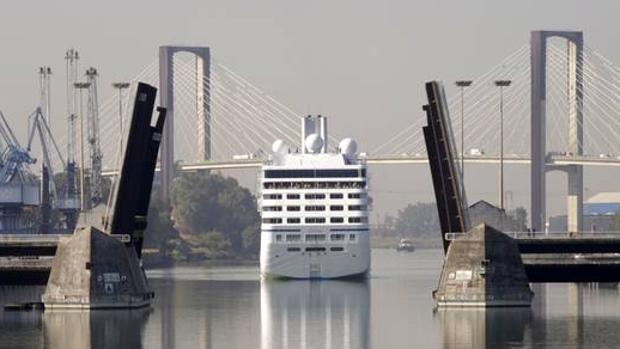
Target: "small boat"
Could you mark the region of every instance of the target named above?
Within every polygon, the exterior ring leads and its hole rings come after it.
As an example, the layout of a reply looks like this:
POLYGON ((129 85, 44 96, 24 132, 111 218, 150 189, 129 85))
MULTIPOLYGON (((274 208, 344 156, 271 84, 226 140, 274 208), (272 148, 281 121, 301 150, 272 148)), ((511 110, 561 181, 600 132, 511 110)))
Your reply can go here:
POLYGON ((412 252, 416 249, 415 248, 411 240, 402 238, 404 239, 401 239, 398 245, 396 250, 399 251, 412 252))

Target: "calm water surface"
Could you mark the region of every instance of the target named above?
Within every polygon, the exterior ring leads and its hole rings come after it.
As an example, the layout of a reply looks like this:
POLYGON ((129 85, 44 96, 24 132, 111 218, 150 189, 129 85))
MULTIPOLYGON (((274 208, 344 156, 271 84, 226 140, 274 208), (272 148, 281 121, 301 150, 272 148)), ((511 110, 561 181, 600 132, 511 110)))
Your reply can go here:
MULTIPOLYGON (((376 249, 373 253, 371 277, 366 281, 260 281, 257 266, 180 267, 171 269, 148 271, 150 283, 156 294, 156 300, 151 309, 127 311, 63 312, 0 312, 0 348, 620 348, 620 293, 617 287, 606 285, 535 285, 536 303, 531 309, 465 310, 433 311, 431 292, 436 286, 442 259, 441 250, 419 250, 412 254, 376 249)), ((37 298, 42 288, 0 287, 0 303, 37 298)))

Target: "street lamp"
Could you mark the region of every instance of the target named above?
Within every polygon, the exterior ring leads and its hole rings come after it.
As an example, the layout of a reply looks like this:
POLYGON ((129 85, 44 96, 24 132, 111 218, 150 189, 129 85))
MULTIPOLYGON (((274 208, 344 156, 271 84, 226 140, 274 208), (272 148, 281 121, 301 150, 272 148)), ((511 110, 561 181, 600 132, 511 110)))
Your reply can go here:
POLYGON ((82 91, 90 87, 90 82, 74 82, 74 87, 80 91, 79 109, 80 133, 79 131, 80 143, 80 207, 81 211, 85 211, 86 207, 85 193, 84 162, 84 145, 83 141, 84 137, 83 128, 83 95, 82 91))
POLYGON ((461 171, 462 181, 464 181, 464 89, 472 84, 473 80, 458 80, 455 82, 456 86, 460 88, 461 106, 461 171))
POLYGON ((494 85, 500 88, 500 101, 499 105, 500 113, 500 155, 499 178, 499 201, 500 209, 504 211, 504 179, 503 162, 504 158, 503 149, 503 91, 504 87, 510 86, 512 80, 495 80, 494 85))
POLYGON ((122 154, 123 148, 123 123, 122 100, 122 90, 125 89, 129 88, 130 84, 131 83, 125 82, 115 82, 113 83, 112 84, 113 88, 118 89, 119 99, 119 140, 120 154, 122 154))

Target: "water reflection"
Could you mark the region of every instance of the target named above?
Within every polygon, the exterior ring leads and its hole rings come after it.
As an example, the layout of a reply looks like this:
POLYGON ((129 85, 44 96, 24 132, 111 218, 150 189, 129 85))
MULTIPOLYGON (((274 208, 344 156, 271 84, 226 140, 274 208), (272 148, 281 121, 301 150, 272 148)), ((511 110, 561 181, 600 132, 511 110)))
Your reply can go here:
POLYGON ((68 349, 88 348, 92 349, 105 348, 142 348, 142 335, 151 309, 135 309, 133 310, 110 310, 82 311, 46 311, 43 315, 43 329, 45 348, 64 348, 68 349))
POLYGON ((151 309, 123 310, 69 311, 5 311, 1 309, 6 304, 38 301, 45 288, 38 286, 9 286, 0 288, 0 348, 57 348, 70 349, 74 348, 85 349, 110 348, 141 348, 142 337, 151 309))
POLYGON ((525 340, 526 328, 530 328, 532 320, 532 314, 530 308, 511 308, 465 309, 441 309, 436 314, 442 333, 443 348, 499 348, 520 346, 525 340))
POLYGON ((261 345, 262 349, 284 348, 369 348, 369 305, 370 295, 368 281, 286 281, 268 280, 261 283, 261 345))

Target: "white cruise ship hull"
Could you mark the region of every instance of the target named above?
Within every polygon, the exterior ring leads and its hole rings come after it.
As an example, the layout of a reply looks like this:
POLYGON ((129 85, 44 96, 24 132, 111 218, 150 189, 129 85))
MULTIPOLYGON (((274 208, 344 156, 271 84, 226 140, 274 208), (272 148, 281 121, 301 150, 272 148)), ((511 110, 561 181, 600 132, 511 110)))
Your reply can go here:
POLYGON ((368 232, 358 234, 355 243, 344 243, 336 244, 331 242, 306 244, 307 243, 297 244, 280 243, 262 240, 261 245, 261 252, 260 261, 262 278, 271 278, 312 279, 328 279, 352 277, 358 276, 363 277, 369 272, 370 262, 370 252, 368 232), (305 251, 309 249, 326 249, 323 251, 305 251), (288 251, 293 246, 300 251, 288 251), (336 247, 339 251, 333 251, 331 247, 336 247), (342 247, 342 252, 338 249, 342 247))

